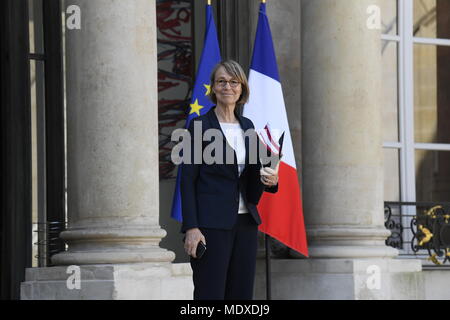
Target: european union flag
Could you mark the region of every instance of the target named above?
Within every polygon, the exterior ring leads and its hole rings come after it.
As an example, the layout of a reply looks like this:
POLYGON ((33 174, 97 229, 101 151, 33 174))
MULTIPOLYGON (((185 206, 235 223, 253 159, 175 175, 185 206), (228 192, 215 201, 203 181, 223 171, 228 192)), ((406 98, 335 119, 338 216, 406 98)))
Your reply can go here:
MULTIPOLYGON (((211 89, 210 86, 210 75, 215 65, 221 61, 221 57, 216 28, 213 17, 211 5, 206 5, 206 27, 204 45, 197 74, 190 106, 189 114, 187 118, 185 128, 189 127, 190 121, 194 118, 207 113, 213 104, 207 95, 211 89)), ((171 217, 181 222, 182 221, 181 206, 180 180, 181 174, 181 167, 179 165, 172 207, 171 217)))

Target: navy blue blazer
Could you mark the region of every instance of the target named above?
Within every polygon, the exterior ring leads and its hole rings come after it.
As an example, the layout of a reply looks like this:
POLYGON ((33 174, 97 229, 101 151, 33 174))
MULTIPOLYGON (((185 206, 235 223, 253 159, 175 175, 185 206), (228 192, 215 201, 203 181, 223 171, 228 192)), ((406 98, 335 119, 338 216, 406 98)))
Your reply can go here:
MULTIPOLYGON (((191 135, 192 161, 194 150, 194 121, 202 121, 202 133, 211 128, 221 130, 225 156, 227 147, 232 149, 228 151, 234 153, 234 163, 226 164, 224 159, 223 164, 207 164, 203 162, 199 164, 189 164, 183 163, 181 169, 181 191, 182 213, 183 222, 181 231, 185 232, 192 228, 209 228, 231 230, 235 223, 238 216, 239 196, 241 191, 249 212, 257 224, 261 224, 261 219, 257 209, 257 205, 264 191, 276 193, 279 186, 267 187, 260 181, 260 162, 259 155, 255 156, 258 162, 250 165, 249 150, 249 137, 245 136, 246 159, 245 168, 239 177, 236 155, 232 147, 228 144, 213 108, 205 114, 192 120, 188 129, 191 135)), ((235 114, 244 132, 250 129, 256 135, 252 121, 240 115, 235 114)), ((202 154, 205 147, 213 141, 202 141, 202 154)))

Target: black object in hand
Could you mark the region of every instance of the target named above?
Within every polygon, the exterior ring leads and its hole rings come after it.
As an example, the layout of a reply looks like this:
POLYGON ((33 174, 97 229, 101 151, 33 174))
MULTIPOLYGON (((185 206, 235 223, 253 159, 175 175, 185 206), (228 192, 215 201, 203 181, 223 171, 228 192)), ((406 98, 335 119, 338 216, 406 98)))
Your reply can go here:
POLYGON ((196 258, 199 259, 203 256, 206 250, 206 245, 201 241, 200 241, 197 246, 196 253, 196 258))
MULTIPOLYGON (((206 250, 206 245, 201 241, 200 241, 197 246, 196 253, 196 258, 199 259, 203 256, 206 250)), ((187 237, 183 237, 182 241, 185 242, 186 238, 187 237)))

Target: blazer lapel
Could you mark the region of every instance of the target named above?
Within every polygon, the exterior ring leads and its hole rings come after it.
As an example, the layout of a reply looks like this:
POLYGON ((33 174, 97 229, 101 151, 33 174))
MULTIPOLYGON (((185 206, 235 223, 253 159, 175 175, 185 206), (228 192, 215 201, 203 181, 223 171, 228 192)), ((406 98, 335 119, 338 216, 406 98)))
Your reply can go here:
POLYGON ((214 111, 216 107, 214 105, 207 114, 209 118, 211 127, 212 128, 220 130, 222 134, 222 138, 224 139, 225 143, 228 143, 220 125, 219 121, 214 111))
MULTIPOLYGON (((231 167, 233 174, 237 177, 239 177, 239 173, 238 169, 236 152, 234 150, 229 144, 223 131, 221 127, 218 119, 214 111, 215 107, 215 106, 211 108, 207 114, 209 119, 211 128, 215 129, 220 130, 221 134, 222 137, 225 143, 224 146, 224 162, 226 161, 226 149, 229 148, 232 150, 234 158, 233 164, 226 165, 228 164, 225 163, 225 168, 231 167)), ((247 150, 247 146, 246 144, 246 148, 247 150)), ((242 128, 242 123, 241 126, 242 128)))

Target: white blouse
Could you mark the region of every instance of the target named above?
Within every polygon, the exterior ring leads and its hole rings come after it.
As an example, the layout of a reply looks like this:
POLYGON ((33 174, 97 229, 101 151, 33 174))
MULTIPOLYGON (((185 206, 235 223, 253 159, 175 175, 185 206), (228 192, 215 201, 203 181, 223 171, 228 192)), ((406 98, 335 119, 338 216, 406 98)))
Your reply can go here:
MULTIPOLYGON (((226 137, 227 143, 235 150, 237 160, 239 177, 243 171, 245 167, 246 150, 245 147, 244 132, 241 127, 239 123, 226 123, 220 122, 220 125, 226 137)), ((242 196, 242 191, 240 194, 239 209, 238 213, 240 214, 249 213, 242 196)))

